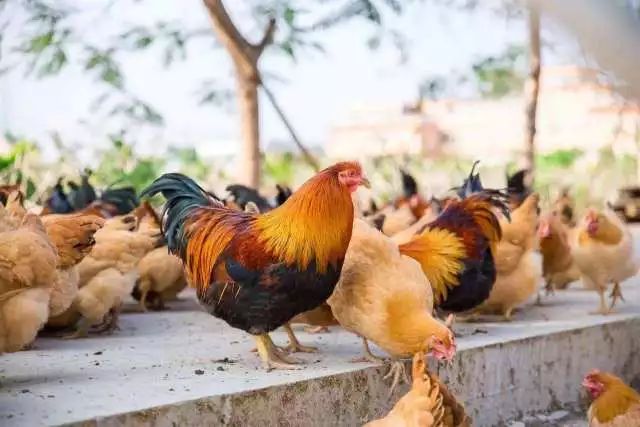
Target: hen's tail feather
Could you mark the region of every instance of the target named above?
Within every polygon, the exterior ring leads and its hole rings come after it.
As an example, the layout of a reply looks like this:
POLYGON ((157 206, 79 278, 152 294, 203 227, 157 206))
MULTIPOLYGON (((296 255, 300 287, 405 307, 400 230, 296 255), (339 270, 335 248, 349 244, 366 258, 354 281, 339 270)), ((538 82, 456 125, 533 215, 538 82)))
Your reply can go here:
POLYGON ((214 198, 194 181, 190 178, 180 173, 167 173, 157 179, 141 193, 141 197, 152 197, 157 194, 162 194, 166 200, 161 217, 162 217, 161 231, 165 238, 170 251, 184 257, 186 249, 185 220, 191 216, 196 209, 210 207, 221 207, 223 202, 214 198))

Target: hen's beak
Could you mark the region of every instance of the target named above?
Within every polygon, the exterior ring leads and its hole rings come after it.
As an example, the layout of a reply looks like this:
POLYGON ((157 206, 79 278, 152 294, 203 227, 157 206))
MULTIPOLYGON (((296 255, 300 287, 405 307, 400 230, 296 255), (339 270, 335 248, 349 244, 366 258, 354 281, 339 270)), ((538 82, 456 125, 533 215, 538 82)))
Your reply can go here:
POLYGON ((362 176, 364 177, 361 177, 361 185, 362 185, 367 188, 370 189, 371 187, 370 181, 366 177, 362 176))

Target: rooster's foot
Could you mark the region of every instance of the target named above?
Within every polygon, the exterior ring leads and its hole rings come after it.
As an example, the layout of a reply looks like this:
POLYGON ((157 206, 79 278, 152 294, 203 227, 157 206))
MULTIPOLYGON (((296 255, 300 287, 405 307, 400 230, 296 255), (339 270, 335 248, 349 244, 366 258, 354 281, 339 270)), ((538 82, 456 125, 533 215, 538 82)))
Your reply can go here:
POLYGON ((292 329, 290 324, 285 324, 283 327, 288 335, 289 343, 286 347, 282 348, 282 350, 288 353, 302 352, 305 353, 313 353, 318 351, 317 347, 303 345, 299 342, 292 329))
POLYGON ((274 369, 300 369, 300 367, 295 364, 301 363, 301 361, 288 357, 285 353, 276 346, 267 333, 262 335, 256 336, 257 351, 261 358, 264 366, 267 371, 270 371, 274 369))

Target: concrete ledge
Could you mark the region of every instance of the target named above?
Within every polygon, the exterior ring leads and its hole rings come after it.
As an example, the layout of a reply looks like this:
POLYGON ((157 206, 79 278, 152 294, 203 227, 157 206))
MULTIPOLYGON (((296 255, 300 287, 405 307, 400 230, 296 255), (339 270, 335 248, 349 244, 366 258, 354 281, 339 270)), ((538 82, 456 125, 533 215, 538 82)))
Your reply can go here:
MULTIPOLYGON (((300 355, 308 363, 303 370, 265 373, 261 368, 257 356, 248 352, 253 345, 250 337, 197 310, 193 300, 185 299, 179 303, 176 311, 143 314, 129 313, 122 317, 122 330, 111 336, 72 341, 49 338, 38 339, 35 350, 0 356, 0 426, 58 425, 62 424, 108 426, 125 425, 184 426, 214 425, 251 426, 356 426, 386 412, 405 389, 398 390, 395 396, 387 397, 388 383, 381 379, 387 367, 352 363, 348 360, 360 355, 360 341, 352 335, 337 329, 326 335, 299 334, 302 342, 317 345, 321 352, 316 355, 300 355)), ((598 301, 595 293, 577 289, 559 293, 544 307, 531 307, 515 316, 515 322, 457 325, 457 330, 466 336, 459 339, 459 355, 452 367, 433 367, 465 403, 477 426, 501 425, 529 414, 580 405, 580 379, 592 368, 611 370, 631 381, 640 374, 640 287, 633 281, 622 286, 627 302, 622 304, 620 313, 606 317, 588 315, 598 301)), ((284 334, 273 334, 276 341, 285 342, 284 334)))

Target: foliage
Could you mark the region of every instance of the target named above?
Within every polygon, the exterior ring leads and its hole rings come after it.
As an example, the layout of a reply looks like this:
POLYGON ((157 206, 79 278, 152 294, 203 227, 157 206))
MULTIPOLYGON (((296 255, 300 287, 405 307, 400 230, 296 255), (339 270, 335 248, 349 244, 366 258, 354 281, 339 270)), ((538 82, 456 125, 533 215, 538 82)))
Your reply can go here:
POLYGON ((31 198, 35 194, 36 188, 34 178, 27 159, 38 152, 36 145, 31 141, 18 138, 10 134, 5 135, 7 141, 10 145, 9 151, 5 154, 0 156, 0 182, 4 183, 21 184, 26 197, 31 198))
POLYGON ((518 93, 522 91, 525 77, 523 65, 523 61, 526 49, 522 46, 511 45, 503 52, 498 55, 485 58, 473 64, 472 69, 480 95, 486 98, 499 98, 514 93, 518 93))
POLYGON ((110 137, 112 145, 108 149, 101 151, 99 157, 101 159, 94 172, 94 179, 97 184, 101 186, 118 186, 131 185, 138 191, 140 191, 152 182, 162 171, 164 164, 164 160, 152 157, 142 158, 135 153, 132 146, 125 141, 124 135, 114 135, 110 137))
MULTIPOLYGON (((91 5, 71 6, 72 2, 37 0, 16 0, 8 7, 0 8, 0 29, 12 28, 18 34, 16 44, 3 48, 7 41, 0 38, 0 51, 13 52, 10 56, 0 57, 0 68, 21 67, 29 77, 44 78, 54 76, 73 65, 79 65, 105 89, 93 102, 93 113, 102 112, 108 117, 117 117, 125 120, 125 126, 143 124, 157 126, 164 124, 162 113, 129 90, 126 76, 122 67, 122 60, 128 55, 145 53, 160 54, 162 66, 169 67, 187 58, 188 47, 196 39, 207 38, 217 47, 210 28, 185 28, 184 23, 174 20, 162 20, 144 24, 136 23, 121 31, 121 25, 113 25, 114 30, 98 45, 85 35, 85 29, 78 28, 77 21, 83 14, 96 8, 103 18, 108 19, 110 9, 131 0, 104 0, 91 5), (28 17, 21 22, 11 17, 24 15, 28 17)), ((301 52, 307 50, 323 51, 323 46, 315 37, 318 33, 355 18, 361 18, 382 29, 383 8, 397 13, 402 10, 398 0, 325 0, 314 2, 295 0, 248 1, 254 23, 252 27, 257 30, 265 27, 268 19, 275 19, 277 31, 273 46, 293 60, 298 60, 301 52)), ((218 105, 228 102, 232 93, 224 82, 209 79, 198 84, 195 96, 199 105, 209 104, 218 105)), ((148 5, 152 8, 152 0, 147 0, 148 5)), ((381 38, 381 29, 376 37, 381 38)), ((225 2, 229 6, 234 2, 225 2)))
POLYGON ((294 156, 289 152, 281 154, 266 154, 263 163, 263 172, 266 177, 275 183, 288 185, 292 185, 295 175, 295 171, 296 165, 294 156))
POLYGON ((547 154, 539 155, 536 158, 536 165, 540 168, 570 168, 576 161, 580 157, 585 153, 579 149, 571 149, 567 150, 561 149, 563 150, 557 150, 547 154))
POLYGON ((199 181, 204 181, 211 173, 211 166, 198 156, 197 151, 191 147, 184 148, 172 147, 169 150, 169 158, 175 159, 178 163, 177 170, 199 181))

